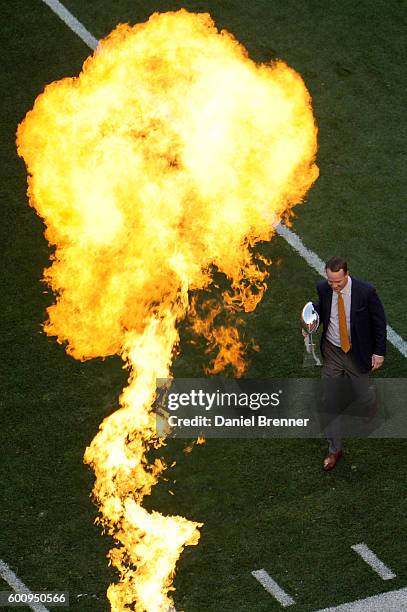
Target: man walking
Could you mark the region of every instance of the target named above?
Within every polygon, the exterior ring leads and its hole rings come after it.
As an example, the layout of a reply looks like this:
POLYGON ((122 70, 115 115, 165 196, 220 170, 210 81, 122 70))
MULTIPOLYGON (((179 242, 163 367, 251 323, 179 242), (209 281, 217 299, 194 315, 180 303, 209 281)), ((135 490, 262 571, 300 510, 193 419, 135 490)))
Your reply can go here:
MULTIPOLYGON (((333 257, 326 262, 325 268, 327 279, 319 282, 317 286, 319 301, 314 305, 320 317, 323 327, 321 342, 321 351, 323 359, 322 376, 326 383, 335 382, 327 380, 346 376, 349 380, 360 404, 368 408, 373 406, 376 398, 373 389, 369 387, 368 379, 370 370, 380 368, 383 363, 386 350, 386 319, 383 306, 374 287, 349 275, 346 261, 340 257, 333 257)), ((323 462, 323 469, 332 470, 342 455, 342 440, 334 425, 326 432, 329 445, 328 453, 323 462)))

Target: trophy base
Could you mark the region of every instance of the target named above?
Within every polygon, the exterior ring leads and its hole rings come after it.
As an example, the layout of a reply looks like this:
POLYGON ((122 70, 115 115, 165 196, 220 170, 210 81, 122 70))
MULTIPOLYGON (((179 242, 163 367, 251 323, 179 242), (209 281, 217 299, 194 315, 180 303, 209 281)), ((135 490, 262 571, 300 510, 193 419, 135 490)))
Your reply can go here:
POLYGON ((322 367, 322 360, 318 350, 315 344, 313 343, 311 335, 304 338, 305 349, 304 353, 303 362, 303 367, 322 367))

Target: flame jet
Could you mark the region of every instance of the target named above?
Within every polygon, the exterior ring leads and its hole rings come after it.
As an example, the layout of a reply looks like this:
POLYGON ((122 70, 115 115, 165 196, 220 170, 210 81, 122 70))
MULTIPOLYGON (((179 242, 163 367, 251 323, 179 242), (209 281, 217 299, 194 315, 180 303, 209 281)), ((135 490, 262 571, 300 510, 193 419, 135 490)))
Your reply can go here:
MULTIPOLYGON (((120 353, 129 369, 129 384, 120 397, 118 409, 105 419, 83 458, 96 472, 93 494, 99 506, 102 523, 118 544, 109 554, 111 563, 119 571, 120 581, 107 589, 112 611, 162 612, 172 605, 171 586, 177 559, 186 545, 198 543, 200 523, 147 511, 140 505, 165 467, 163 462, 148 463, 145 452, 157 442, 151 406, 154 399, 156 378, 168 378, 179 339, 176 324, 189 312, 189 291, 209 287, 212 269, 217 268, 230 279, 230 290, 224 294, 225 308, 253 310, 265 291, 265 275, 253 258, 251 246, 272 237, 274 224, 302 198, 319 174, 315 162, 317 133, 308 93, 300 76, 283 62, 256 65, 229 32, 217 30, 209 14, 193 14, 183 11, 153 15, 147 22, 133 27, 121 24, 101 42, 77 78, 66 78, 47 86, 17 130, 17 147, 27 166, 29 203, 44 220, 46 240, 55 247, 51 265, 43 274, 57 299, 49 309, 44 331, 66 345, 67 352, 78 360, 120 353)), ((209 328, 214 316, 195 326, 211 336, 211 343, 227 341, 227 348, 220 346, 222 367, 237 355, 238 373, 242 374, 240 342, 233 331, 214 334, 209 328)))

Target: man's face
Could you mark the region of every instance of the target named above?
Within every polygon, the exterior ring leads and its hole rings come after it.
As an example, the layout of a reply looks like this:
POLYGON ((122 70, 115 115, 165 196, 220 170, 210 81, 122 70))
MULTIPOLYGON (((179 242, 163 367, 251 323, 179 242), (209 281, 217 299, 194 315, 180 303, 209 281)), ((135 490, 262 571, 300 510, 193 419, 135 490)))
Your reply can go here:
POLYGON ((328 283, 334 291, 338 293, 346 286, 348 279, 348 273, 345 273, 343 268, 336 272, 334 272, 327 267, 326 272, 328 283))

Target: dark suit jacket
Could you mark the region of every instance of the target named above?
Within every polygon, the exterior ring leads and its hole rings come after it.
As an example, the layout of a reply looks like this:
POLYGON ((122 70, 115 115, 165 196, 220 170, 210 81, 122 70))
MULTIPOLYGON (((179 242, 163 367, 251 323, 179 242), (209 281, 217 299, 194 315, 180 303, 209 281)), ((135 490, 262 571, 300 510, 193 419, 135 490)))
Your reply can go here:
MULTIPOLYGON (((368 372, 371 368, 371 358, 373 354, 384 356, 386 352, 386 319, 384 309, 374 287, 352 276, 350 324, 351 332, 352 354, 361 371, 368 372)), ((325 279, 317 284, 319 302, 314 305, 320 317, 323 327, 323 331, 321 339, 321 353, 322 351, 322 343, 329 325, 333 291, 325 279)))

